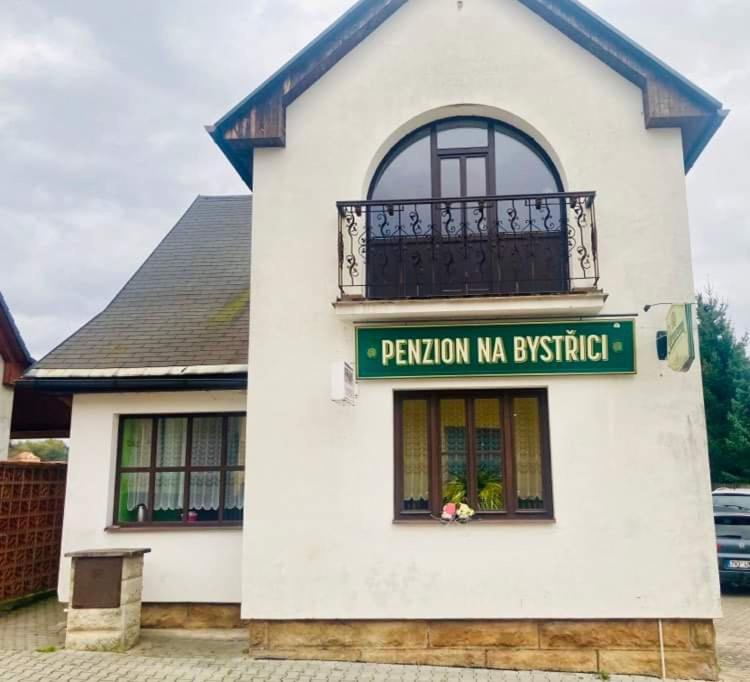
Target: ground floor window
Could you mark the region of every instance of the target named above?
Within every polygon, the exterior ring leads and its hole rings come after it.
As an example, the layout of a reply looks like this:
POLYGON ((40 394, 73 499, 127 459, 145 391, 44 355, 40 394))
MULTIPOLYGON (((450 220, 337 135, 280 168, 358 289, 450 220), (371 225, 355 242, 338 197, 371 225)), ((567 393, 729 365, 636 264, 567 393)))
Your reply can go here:
POLYGON ((119 425, 114 520, 115 525, 240 525, 243 517, 245 446, 245 416, 241 414, 192 414, 194 415, 121 416, 119 425))
POLYGON ((517 390, 513 391, 432 392, 399 392, 395 394, 395 513, 397 519, 429 518, 439 514, 444 503, 465 501, 481 515, 496 518, 551 518, 553 514, 549 448, 547 398, 545 390, 517 390))

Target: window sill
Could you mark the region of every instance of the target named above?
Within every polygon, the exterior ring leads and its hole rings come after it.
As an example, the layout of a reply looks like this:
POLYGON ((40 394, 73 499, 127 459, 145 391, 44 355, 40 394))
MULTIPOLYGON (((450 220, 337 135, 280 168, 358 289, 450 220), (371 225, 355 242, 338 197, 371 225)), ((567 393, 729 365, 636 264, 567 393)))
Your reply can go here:
POLYGON ((527 517, 497 518, 477 518, 468 523, 462 524, 457 522, 451 523, 444 523, 439 520, 434 518, 396 519, 392 520, 392 525, 404 525, 427 526, 432 525, 441 527, 444 526, 500 525, 527 524, 553 524, 557 521, 554 517, 544 516, 531 516, 527 517))
POLYGON ((191 524, 187 525, 169 524, 150 524, 141 526, 135 525, 128 525, 120 526, 116 525, 104 527, 104 531, 109 533, 154 532, 176 531, 181 532, 236 530, 242 530, 243 524, 191 524))
POLYGON ((377 322, 435 320, 480 319, 538 317, 556 318, 585 317, 600 314, 608 295, 597 289, 576 292, 540 295, 485 297, 443 298, 388 300, 366 300, 362 299, 340 300, 333 304, 338 319, 356 323, 367 322, 377 322))

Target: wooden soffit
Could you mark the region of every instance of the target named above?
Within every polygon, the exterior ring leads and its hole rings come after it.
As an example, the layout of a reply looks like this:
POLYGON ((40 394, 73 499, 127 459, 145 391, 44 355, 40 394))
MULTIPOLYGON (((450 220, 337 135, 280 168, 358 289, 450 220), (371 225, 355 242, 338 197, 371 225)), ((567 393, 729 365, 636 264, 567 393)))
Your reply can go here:
MULTIPOLYGON (((719 102, 662 62, 575 0, 517 0, 640 88, 643 93, 645 127, 650 128, 677 127, 682 130, 685 166, 688 171, 728 113, 719 102)), ((286 108, 356 46, 409 0, 360 0, 336 22, 247 97, 207 130, 251 189, 253 184, 253 148, 258 147, 284 147, 286 138, 286 108)))
POLYGON ((0 383, 11 386, 20 378, 23 373, 33 362, 27 350, 2 296, 0 294, 0 355, 4 362, 4 368, 0 376, 0 383))

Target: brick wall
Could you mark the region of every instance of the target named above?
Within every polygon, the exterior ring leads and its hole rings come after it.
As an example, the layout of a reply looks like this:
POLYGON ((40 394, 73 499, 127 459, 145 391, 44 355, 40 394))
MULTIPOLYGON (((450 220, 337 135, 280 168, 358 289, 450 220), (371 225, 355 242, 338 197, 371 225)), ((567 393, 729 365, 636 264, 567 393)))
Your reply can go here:
POLYGON ((0 462, 0 604, 35 594, 55 590, 57 586, 60 553, 67 466, 63 463, 30 463, 0 462))

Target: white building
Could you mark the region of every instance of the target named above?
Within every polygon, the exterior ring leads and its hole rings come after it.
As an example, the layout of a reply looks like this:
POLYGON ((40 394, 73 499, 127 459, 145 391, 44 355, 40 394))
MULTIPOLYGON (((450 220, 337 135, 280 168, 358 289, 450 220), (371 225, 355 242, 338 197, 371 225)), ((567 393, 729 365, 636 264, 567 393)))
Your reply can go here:
MULTIPOLYGON (((572 0, 363 0, 208 131, 254 193, 249 351, 246 357, 250 211, 248 198, 200 198, 107 310, 37 365, 27 380, 42 388, 75 393, 63 550, 147 545, 144 595, 148 625, 174 624, 214 609, 221 621, 250 620, 251 651, 266 656, 657 674, 702 678, 716 677, 712 621, 720 611, 699 363, 675 373, 657 355, 656 333, 665 328, 666 308, 643 309, 654 302, 690 303, 694 296, 684 177, 725 116, 721 104, 572 0), (360 380, 353 407, 332 402, 331 367, 352 364, 360 380), (440 523, 444 504, 465 502, 477 512, 471 523, 440 523)), ((62 565, 60 598, 67 599, 68 565, 62 565)))

